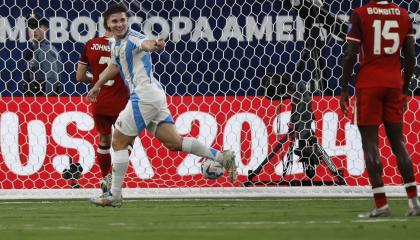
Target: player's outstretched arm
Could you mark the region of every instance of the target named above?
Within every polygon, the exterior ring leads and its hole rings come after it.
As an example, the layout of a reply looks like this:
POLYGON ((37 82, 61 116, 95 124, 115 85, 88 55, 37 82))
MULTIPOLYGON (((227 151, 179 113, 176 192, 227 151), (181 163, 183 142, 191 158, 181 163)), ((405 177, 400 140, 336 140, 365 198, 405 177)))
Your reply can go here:
POLYGON ((162 49, 165 47, 165 43, 166 44, 164 39, 158 39, 154 40, 145 40, 141 43, 141 47, 144 51, 151 52, 157 51, 162 49))
POLYGON ((87 96, 90 101, 95 102, 96 102, 96 98, 99 92, 101 87, 110 79, 114 78, 119 72, 117 65, 110 63, 107 68, 100 74, 99 79, 93 87, 89 92, 87 96))
POLYGON ((87 83, 91 83, 92 81, 92 77, 87 75, 88 66, 80 63, 79 62, 77 67, 76 74, 76 80, 79 82, 87 83))
POLYGON ((408 93, 408 90, 409 84, 413 75, 415 62, 415 52, 414 41, 414 37, 410 36, 407 36, 404 41, 403 43, 402 50, 402 54, 404 58, 403 64, 404 74, 404 83, 403 92, 407 97, 408 93))
POLYGON ((349 104, 348 100, 349 92, 349 84, 353 70, 357 60, 357 55, 359 51, 360 43, 349 41, 348 44, 347 49, 344 56, 343 68, 343 72, 341 80, 341 90, 340 107, 344 114, 348 116, 348 110, 349 104))

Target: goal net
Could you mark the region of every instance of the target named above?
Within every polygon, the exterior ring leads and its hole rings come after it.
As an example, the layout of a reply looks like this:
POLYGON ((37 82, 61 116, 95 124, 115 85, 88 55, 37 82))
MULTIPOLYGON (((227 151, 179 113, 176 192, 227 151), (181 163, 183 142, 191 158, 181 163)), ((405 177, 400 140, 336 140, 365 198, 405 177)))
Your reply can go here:
MULTIPOLYGON (((369 182, 365 168, 360 135, 356 127, 339 110, 339 81, 348 19, 352 10, 367 1, 333 0, 318 1, 304 0, 297 1, 245 0, 230 1, 214 0, 197 1, 183 0, 139 1, 123 1, 130 9, 129 21, 133 29, 141 31, 151 39, 162 37, 168 42, 164 50, 153 54, 154 75, 163 85, 168 95, 167 101, 174 118, 176 127, 182 136, 191 136, 216 149, 232 149, 237 153, 238 181, 232 185, 226 175, 216 180, 204 179, 200 172, 202 159, 192 155, 168 151, 151 134, 143 132, 135 141, 128 171, 124 181, 124 195, 128 197, 153 197, 292 196, 361 196, 370 194, 369 182), (293 136, 303 136, 303 130, 315 134, 313 140, 330 161, 313 159, 316 150, 304 151, 308 139, 287 139, 291 121, 304 128, 294 128, 293 136), (302 99, 294 103, 288 95, 301 91, 302 99), (335 174, 331 169, 331 163, 338 170, 335 174)), ((44 198, 87 197, 99 194, 100 170, 94 159, 98 140, 86 95, 90 86, 76 81, 75 67, 84 44, 88 40, 104 33, 101 15, 111 1, 13 1, 5 0, 0 7, 0 100, 0 198, 44 198), (56 48, 62 68, 58 73, 57 94, 45 96, 27 96, 27 81, 25 75, 30 69, 27 55, 30 48, 26 17, 34 12, 48 19, 49 27, 46 38, 56 48), (76 173, 83 168, 80 174, 65 177, 66 170, 76 173)), ((404 128, 407 148, 414 162, 416 181, 420 183, 420 105, 419 69, 413 78, 404 128)), ((392 195, 404 195, 395 159, 381 127, 379 144, 381 157, 384 167, 384 180, 392 195)), ((414 21, 417 58, 420 51, 420 22, 419 5, 416 1, 398 0, 392 1, 409 10, 414 21)))

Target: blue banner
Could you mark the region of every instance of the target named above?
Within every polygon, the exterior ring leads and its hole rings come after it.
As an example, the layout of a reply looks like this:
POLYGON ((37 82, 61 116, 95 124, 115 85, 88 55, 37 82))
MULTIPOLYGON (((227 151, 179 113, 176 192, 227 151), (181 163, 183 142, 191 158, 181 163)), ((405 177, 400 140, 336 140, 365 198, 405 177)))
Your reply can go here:
MULTIPOLYGON (((132 27, 143 32, 151 38, 164 37, 168 40, 164 51, 152 54, 155 75, 165 87, 169 95, 258 95, 262 79, 268 74, 293 75, 302 56, 307 36, 315 36, 305 34, 305 24, 297 9, 292 8, 283 1, 265 1, 243 0, 230 1, 212 0, 197 1, 177 0, 164 0, 160 1, 125 1, 130 9, 132 27)), ((27 66, 22 53, 28 48, 25 16, 35 12, 49 19, 50 28, 47 37, 59 52, 64 68, 60 76, 64 89, 63 95, 82 95, 87 93, 88 87, 82 83, 76 83, 75 71, 80 52, 85 42, 93 37, 101 35, 104 31, 102 24, 101 13, 107 8, 109 1, 5 1, 0 8, 0 56, 3 61, 0 62, 0 92, 1 96, 22 95, 23 74, 27 66)), ((302 71, 298 78, 305 81, 313 80, 314 72, 318 72, 319 88, 326 94, 337 94, 339 89, 337 85, 340 75, 344 41, 331 34, 321 26, 321 30, 317 36, 316 46, 320 49, 320 56, 309 55, 308 58, 316 59, 314 69, 308 72, 302 71)), ((323 5, 324 10, 339 20, 346 21, 352 10, 367 1, 327 0, 323 5)), ((416 39, 416 49, 419 53, 420 26, 419 5, 409 0, 393 1, 410 10, 415 21, 416 39)))

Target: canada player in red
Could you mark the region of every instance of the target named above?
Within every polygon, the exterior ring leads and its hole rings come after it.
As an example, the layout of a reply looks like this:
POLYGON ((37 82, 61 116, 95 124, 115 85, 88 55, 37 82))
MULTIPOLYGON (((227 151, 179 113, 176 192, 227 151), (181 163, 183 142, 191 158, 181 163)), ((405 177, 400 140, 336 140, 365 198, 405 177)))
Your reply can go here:
MULTIPOLYGON (((129 98, 129 93, 128 89, 118 74, 114 79, 110 79, 102 88, 97 98, 97 101, 91 105, 91 110, 94 119, 95 127, 99 134, 99 143, 96 154, 96 161, 99 165, 103 179, 101 181, 101 188, 104 193, 110 191, 111 179, 111 158, 110 154, 111 138, 111 129, 119 114, 125 107, 129 98)), ((111 55, 109 46, 109 42, 112 37, 112 33, 108 31, 107 26, 105 26, 106 32, 104 36, 92 39, 87 42, 82 52, 78 63, 76 77, 79 82, 90 83, 95 84, 98 80, 101 73, 107 66, 111 55), (87 72, 90 67, 91 77, 87 72)))
POLYGON ((356 91, 356 102, 354 110, 354 123, 358 125, 361 136, 366 165, 372 189, 376 207, 368 213, 359 214, 359 217, 374 217, 389 216, 390 212, 382 178, 383 170, 378 148, 378 127, 383 123, 393 152, 397 159, 398 167, 402 177, 407 194, 409 207, 406 216, 420 216, 420 206, 417 196, 417 191, 412 161, 406 149, 402 132, 403 126, 403 114, 407 105, 408 86, 412 76, 415 61, 414 38, 412 23, 407 10, 387 1, 373 1, 359 8, 355 9, 351 17, 351 29, 347 36, 348 47, 344 58, 340 107, 344 114, 348 114, 349 103, 348 99, 349 93, 349 82, 357 59, 357 55, 360 50, 360 68, 357 74, 355 83, 356 91), (402 77, 401 71, 400 52, 404 58, 403 65, 404 72, 402 77))

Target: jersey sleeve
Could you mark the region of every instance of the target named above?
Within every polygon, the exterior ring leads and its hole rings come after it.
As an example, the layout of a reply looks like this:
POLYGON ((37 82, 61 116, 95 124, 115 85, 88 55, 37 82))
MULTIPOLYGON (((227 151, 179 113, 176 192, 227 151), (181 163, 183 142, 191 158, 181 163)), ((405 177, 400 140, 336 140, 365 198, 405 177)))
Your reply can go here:
POLYGON ((137 49, 138 50, 142 50, 142 45, 143 41, 147 40, 147 38, 145 36, 141 35, 130 35, 128 38, 128 40, 133 44, 130 44, 131 50, 137 49))
POLYGON ((347 34, 346 40, 351 42, 355 42, 359 43, 362 41, 362 37, 361 24, 360 17, 356 10, 354 11, 350 19, 350 26, 349 31, 347 34))
POLYGON ((85 65, 89 65, 89 63, 87 55, 87 46, 89 42, 83 47, 82 53, 81 51, 80 57, 78 61, 78 63, 85 65))

